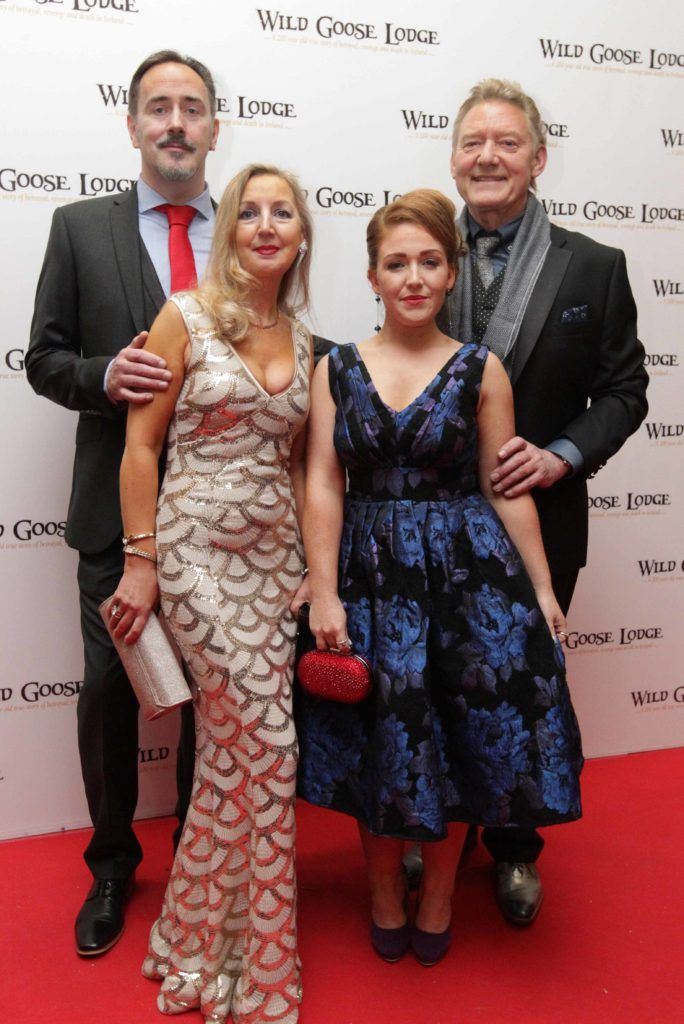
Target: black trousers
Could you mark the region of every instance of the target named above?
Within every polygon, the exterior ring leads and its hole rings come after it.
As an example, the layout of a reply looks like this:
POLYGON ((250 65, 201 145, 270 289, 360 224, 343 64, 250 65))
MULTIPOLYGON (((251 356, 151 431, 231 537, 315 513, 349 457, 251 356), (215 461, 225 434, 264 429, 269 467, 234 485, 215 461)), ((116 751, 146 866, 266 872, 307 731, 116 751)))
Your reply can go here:
MULTIPOLYGON (((98 606, 115 591, 123 572, 123 556, 120 537, 109 548, 95 554, 80 553, 78 571, 82 631, 85 658, 84 679, 77 706, 78 742, 83 780, 94 833, 83 855, 94 878, 127 878, 142 860, 142 850, 132 827, 138 796, 138 704, 100 615, 98 606)), ((195 741, 192 704, 183 708, 177 766, 178 804, 176 809, 181 825, 187 811, 191 791, 195 741)))
MULTIPOLYGON (((544 840, 536 829, 516 827, 506 828, 495 828, 487 827, 482 830, 482 842, 494 860, 499 862, 528 863, 536 861, 544 847, 544 840)), ((561 573, 552 573, 552 581, 554 592, 563 613, 567 615, 578 577, 579 569, 561 573)))

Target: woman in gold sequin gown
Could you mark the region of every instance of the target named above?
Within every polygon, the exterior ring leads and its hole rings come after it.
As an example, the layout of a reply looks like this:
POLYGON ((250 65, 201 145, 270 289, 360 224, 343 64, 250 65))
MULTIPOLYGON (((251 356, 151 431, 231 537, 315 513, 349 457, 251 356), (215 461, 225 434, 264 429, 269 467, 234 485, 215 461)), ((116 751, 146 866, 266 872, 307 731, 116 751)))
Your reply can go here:
POLYGON ((297 748, 292 716, 291 684, 295 625, 289 606, 303 579, 303 553, 296 513, 303 482, 303 427, 307 415, 311 356, 311 335, 291 314, 295 295, 306 298, 311 224, 302 192, 294 179, 274 168, 252 165, 235 177, 226 190, 217 213, 214 244, 205 283, 194 293, 179 293, 164 307, 148 338, 147 348, 163 356, 174 376, 168 392, 130 412, 120 485, 126 535, 153 534, 156 513, 156 535, 133 540, 115 602, 121 615, 118 632, 134 643, 159 593, 161 606, 194 681, 197 746, 192 800, 160 914, 152 929, 143 975, 162 981, 158 1007, 170 1015, 197 1007, 210 1024, 296 1024, 301 991, 295 920, 294 799, 297 748), (157 497, 157 462, 168 427, 167 466, 161 491, 157 497))

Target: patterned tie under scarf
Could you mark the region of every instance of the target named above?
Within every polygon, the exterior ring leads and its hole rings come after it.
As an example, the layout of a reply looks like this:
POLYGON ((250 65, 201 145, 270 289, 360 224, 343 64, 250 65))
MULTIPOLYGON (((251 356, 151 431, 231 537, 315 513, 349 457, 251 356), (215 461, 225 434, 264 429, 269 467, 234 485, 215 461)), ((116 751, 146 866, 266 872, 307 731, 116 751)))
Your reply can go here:
MULTIPOLYGON (((478 343, 482 343, 488 328, 489 322, 499 300, 504 277, 504 268, 497 268, 490 255, 499 244, 501 237, 498 232, 486 235, 481 233, 474 240, 476 258, 475 263, 476 271, 472 276, 472 337, 478 343)), ((503 359, 504 351, 498 351, 494 345, 489 345, 490 349, 503 359)))
POLYGON ((491 255, 498 246, 501 240, 501 235, 496 231, 490 234, 479 233, 475 239, 476 261, 476 267, 482 283, 485 288, 489 288, 497 275, 497 269, 491 257, 491 255))

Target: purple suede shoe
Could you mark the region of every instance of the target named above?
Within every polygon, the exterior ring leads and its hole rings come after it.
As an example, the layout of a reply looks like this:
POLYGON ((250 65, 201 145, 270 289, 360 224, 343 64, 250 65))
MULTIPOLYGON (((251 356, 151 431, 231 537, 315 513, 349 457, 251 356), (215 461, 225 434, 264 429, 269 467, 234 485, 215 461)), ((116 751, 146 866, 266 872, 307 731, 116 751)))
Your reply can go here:
POLYGON ((397 928, 383 928, 372 922, 370 931, 371 943, 377 954, 388 963, 394 963, 401 959, 407 951, 411 943, 411 926, 408 921, 403 925, 397 928))
POLYGON ((437 964, 447 953, 451 944, 451 932, 450 927, 439 933, 426 932, 414 925, 411 931, 410 943, 417 960, 424 966, 428 967, 437 964))

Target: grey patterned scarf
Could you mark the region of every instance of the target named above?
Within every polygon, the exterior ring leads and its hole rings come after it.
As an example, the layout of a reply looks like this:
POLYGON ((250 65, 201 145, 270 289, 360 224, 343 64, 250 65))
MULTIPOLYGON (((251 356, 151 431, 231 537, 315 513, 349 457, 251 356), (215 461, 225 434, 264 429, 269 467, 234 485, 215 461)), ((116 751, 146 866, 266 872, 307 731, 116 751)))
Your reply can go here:
MULTIPOLYGON (((482 343, 501 358, 510 374, 511 355, 527 305, 550 246, 550 224, 544 209, 530 192, 525 213, 518 229, 508 261, 499 301, 490 320, 482 343)), ((464 343, 472 342, 472 259, 468 254, 459 261, 459 275, 453 292, 449 300, 450 334, 464 343)), ((467 210, 465 206, 457 222, 464 239, 468 231, 467 210)))

